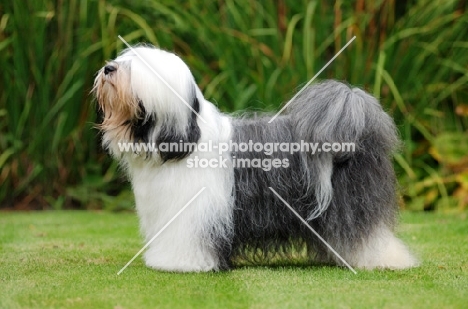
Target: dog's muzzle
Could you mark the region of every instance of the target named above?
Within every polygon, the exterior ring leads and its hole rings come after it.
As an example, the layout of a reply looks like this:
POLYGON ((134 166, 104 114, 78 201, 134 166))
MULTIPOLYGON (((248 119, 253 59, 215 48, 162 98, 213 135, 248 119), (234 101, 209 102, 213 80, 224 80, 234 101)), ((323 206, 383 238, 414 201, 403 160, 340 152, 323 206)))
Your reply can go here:
POLYGON ((116 66, 112 65, 106 65, 104 68, 104 74, 107 75, 112 72, 116 70, 117 69, 116 66))

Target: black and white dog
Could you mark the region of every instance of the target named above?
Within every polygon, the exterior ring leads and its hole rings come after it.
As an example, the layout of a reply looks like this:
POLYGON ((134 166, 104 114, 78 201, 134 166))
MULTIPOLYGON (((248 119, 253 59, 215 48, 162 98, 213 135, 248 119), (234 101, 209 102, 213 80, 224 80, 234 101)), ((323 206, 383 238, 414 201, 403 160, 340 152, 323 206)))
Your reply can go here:
POLYGON ((161 270, 191 272, 229 269, 241 257, 267 258, 301 251, 311 260, 342 265, 268 187, 273 189, 289 204, 352 266, 369 269, 378 268, 401 269, 416 266, 417 262, 404 245, 393 233, 398 214, 396 180, 390 158, 398 143, 395 126, 392 120, 383 110, 377 100, 362 90, 334 81, 328 81, 306 88, 288 107, 285 113, 270 123, 271 116, 234 118, 220 113, 213 104, 205 100, 186 64, 174 54, 149 46, 138 46, 126 50, 98 72, 93 89, 102 115, 100 127, 104 147, 121 163, 131 180, 142 230, 147 242, 185 205, 202 189, 206 188, 149 246, 144 256, 147 266, 161 270), (346 143, 355 145, 354 151, 282 151, 281 145, 311 144, 346 143), (129 143, 144 143, 156 145, 156 151, 122 148, 129 143), (259 151, 239 145, 253 144, 281 146, 273 151, 259 151), (211 145, 210 149, 199 147, 165 147, 172 144, 211 145), (210 162, 208 167, 196 164, 210 162), (228 150, 221 145, 230 145, 228 150))

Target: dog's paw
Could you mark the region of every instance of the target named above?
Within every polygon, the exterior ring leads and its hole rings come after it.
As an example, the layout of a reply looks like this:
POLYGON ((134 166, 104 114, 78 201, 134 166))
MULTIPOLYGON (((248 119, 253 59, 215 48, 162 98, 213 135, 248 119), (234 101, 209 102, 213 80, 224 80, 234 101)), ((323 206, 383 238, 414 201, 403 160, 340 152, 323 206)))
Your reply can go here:
POLYGON ((166 253, 160 253, 148 251, 146 252, 144 257, 146 266, 153 269, 170 272, 206 272, 216 270, 218 269, 217 264, 211 257, 200 257, 192 256, 184 258, 180 256, 175 257, 171 257, 166 253))
POLYGON ((392 232, 387 229, 382 229, 370 237, 367 242, 363 244, 362 248, 351 257, 351 261, 354 266, 364 269, 391 269, 396 270, 417 267, 419 264, 418 260, 413 256, 403 242, 394 236, 392 232))

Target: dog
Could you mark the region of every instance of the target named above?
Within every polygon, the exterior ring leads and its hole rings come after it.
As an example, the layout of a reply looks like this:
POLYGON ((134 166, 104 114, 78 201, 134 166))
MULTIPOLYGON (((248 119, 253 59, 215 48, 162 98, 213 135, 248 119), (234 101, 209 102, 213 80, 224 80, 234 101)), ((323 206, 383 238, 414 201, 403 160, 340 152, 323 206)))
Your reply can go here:
POLYGON ((284 113, 272 121, 272 115, 234 117, 223 114, 202 95, 189 68, 177 55, 152 46, 138 45, 124 51, 98 71, 93 89, 101 116, 98 125, 102 135, 102 145, 120 164, 131 181, 142 233, 148 243, 172 218, 173 222, 149 245, 143 257, 147 266, 158 270, 181 272, 204 272, 230 269, 245 259, 255 263, 264 263, 279 257, 291 258, 302 251, 307 261, 344 266, 342 262, 284 205, 286 201, 332 247, 352 266, 364 269, 384 268, 401 269, 417 266, 418 261, 393 233, 398 218, 397 183, 392 164, 392 155, 399 145, 395 124, 376 99, 364 91, 331 79, 306 88, 287 107, 284 113), (283 151, 255 151, 251 145, 308 145, 354 144, 353 152, 336 148, 331 151, 283 151), (155 145, 156 149, 122 149, 122 143, 155 145), (211 150, 181 147, 187 144, 192 146, 211 145, 211 150), (221 152, 215 149, 227 144, 229 149, 221 152), (190 200, 191 202, 178 217, 174 217, 190 200))

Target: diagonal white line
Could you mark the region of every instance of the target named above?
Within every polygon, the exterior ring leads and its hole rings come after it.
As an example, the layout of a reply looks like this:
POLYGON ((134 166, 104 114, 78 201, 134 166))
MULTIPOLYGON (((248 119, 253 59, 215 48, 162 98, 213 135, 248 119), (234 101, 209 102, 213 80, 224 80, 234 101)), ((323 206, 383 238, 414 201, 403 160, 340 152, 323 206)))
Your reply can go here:
POLYGON ((139 250, 132 259, 116 274, 119 275, 138 257, 158 236, 174 221, 189 205, 207 188, 203 187, 200 191, 177 212, 175 216, 164 225, 159 232, 150 239, 140 251, 139 250))
POLYGON ((134 48, 132 48, 119 34, 118 37, 129 49, 133 51, 138 58, 159 78, 176 96, 202 120, 205 124, 207 123, 205 119, 197 112, 193 109, 191 105, 183 98, 179 94, 179 93, 168 84, 166 80, 163 79, 157 71, 153 68, 136 52, 134 48))
POLYGON ((304 220, 287 202, 271 187, 268 188, 287 206, 305 225, 306 225, 330 250, 333 253, 351 270, 354 274, 357 274, 357 272, 339 255, 322 237, 304 220))
POLYGON ((298 93, 281 108, 279 112, 276 113, 268 123, 270 123, 274 121, 284 109, 310 85, 332 62, 355 40, 356 36, 354 36, 330 61, 323 66, 321 70, 317 73, 312 78, 298 93))

